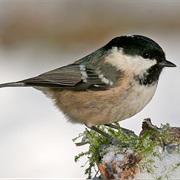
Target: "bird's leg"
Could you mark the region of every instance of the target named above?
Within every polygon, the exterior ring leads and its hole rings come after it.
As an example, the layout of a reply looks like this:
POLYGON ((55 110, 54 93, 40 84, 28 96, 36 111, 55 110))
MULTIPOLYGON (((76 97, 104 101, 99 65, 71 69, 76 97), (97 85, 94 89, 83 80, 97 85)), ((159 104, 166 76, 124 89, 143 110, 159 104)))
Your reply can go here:
MULTIPOLYGON (((125 133, 129 135, 136 136, 134 132, 128 129, 122 128, 121 126, 121 130, 125 133)), ((119 129, 116 125, 112 124, 106 124, 104 125, 112 128, 113 128, 117 130, 119 130, 119 129)))
POLYGON ((116 125, 112 124, 106 124, 104 125, 115 129, 118 130, 118 127, 116 125))
POLYGON ((93 126, 89 128, 97 132, 112 142, 112 144, 124 147, 127 147, 128 145, 126 143, 120 142, 116 139, 108 134, 102 131, 96 127, 94 126, 93 126))

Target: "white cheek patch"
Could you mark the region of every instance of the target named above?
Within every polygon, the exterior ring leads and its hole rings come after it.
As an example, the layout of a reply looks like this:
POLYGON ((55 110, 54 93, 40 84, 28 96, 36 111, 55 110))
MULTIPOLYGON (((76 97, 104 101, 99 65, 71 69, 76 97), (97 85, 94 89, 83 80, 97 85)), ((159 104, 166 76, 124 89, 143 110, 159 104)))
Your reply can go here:
POLYGON ((111 52, 106 58, 105 62, 111 64, 111 65, 116 67, 117 69, 121 70, 138 75, 145 73, 147 70, 148 69, 154 65, 158 63, 157 62, 156 60, 146 59, 142 58, 144 57, 138 56, 129 56, 124 54, 122 50, 123 49, 118 49, 117 47, 113 47, 111 52))

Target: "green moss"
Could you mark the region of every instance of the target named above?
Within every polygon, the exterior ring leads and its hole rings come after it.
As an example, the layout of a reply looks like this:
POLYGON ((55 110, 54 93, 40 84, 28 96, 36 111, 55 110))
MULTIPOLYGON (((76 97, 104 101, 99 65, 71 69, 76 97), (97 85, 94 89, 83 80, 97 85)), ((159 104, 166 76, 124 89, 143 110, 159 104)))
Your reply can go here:
MULTIPOLYGON (((132 152, 137 152, 141 154, 141 156, 146 156, 152 152, 154 148, 157 144, 157 142, 152 140, 151 138, 154 132, 152 130, 148 130, 143 136, 139 137, 132 133, 125 133, 121 128, 118 123, 114 123, 118 128, 118 130, 103 125, 101 126, 97 126, 99 129, 107 133, 111 136, 115 138, 120 142, 122 142, 128 144, 127 148, 118 147, 121 153, 122 152, 128 149, 129 148, 134 151, 132 152)), ((100 160, 99 158, 100 152, 102 153, 105 146, 110 146, 111 142, 98 133, 92 130, 90 130, 86 128, 84 132, 78 136, 75 140, 82 138, 81 143, 83 144, 88 142, 89 144, 89 148, 87 152, 83 152, 75 156, 75 162, 76 162, 82 157, 86 156, 88 159, 88 165, 86 164, 88 166, 85 170, 85 174, 87 174, 89 179, 93 178, 92 177, 92 173, 93 169, 97 169, 95 170, 98 171, 96 165, 96 163, 100 160)))

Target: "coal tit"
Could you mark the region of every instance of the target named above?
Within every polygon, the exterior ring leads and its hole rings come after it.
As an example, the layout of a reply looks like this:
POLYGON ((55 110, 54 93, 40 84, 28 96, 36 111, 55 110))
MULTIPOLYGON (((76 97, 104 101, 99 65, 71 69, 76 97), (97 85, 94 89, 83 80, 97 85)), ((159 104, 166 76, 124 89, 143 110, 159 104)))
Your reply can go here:
POLYGON ((153 40, 147 37, 139 35, 125 35, 113 39, 104 46, 83 58, 73 63, 42 74, 36 77, 31 78, 16 82, 1 84, 0 87, 32 86, 35 88, 40 90, 54 101, 56 106, 66 115, 70 122, 77 123, 81 123, 95 130, 96 130, 95 125, 109 124, 129 118, 142 110, 149 102, 155 93, 160 75, 164 67, 176 67, 176 65, 166 60, 165 54, 161 47, 153 40))

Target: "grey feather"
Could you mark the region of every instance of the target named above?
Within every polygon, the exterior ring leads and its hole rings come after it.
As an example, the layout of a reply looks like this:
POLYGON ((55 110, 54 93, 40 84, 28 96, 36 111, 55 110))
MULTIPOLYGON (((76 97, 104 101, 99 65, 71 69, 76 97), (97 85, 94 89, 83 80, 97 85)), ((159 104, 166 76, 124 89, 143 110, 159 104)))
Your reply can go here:
POLYGON ((9 83, 0 85, 0 87, 5 87, 9 86, 13 87, 22 86, 45 87, 49 87, 62 89, 81 90, 91 90, 95 91, 104 90, 111 88, 117 80, 121 77, 122 73, 120 72, 115 73, 111 73, 111 71, 116 71, 115 67, 111 67, 113 66, 107 64, 103 64, 105 58, 109 52, 104 53, 104 52, 103 48, 100 48, 100 49, 81 59, 73 63, 63 67, 44 73, 36 77, 31 78, 16 82, 12 83, 9 83))

